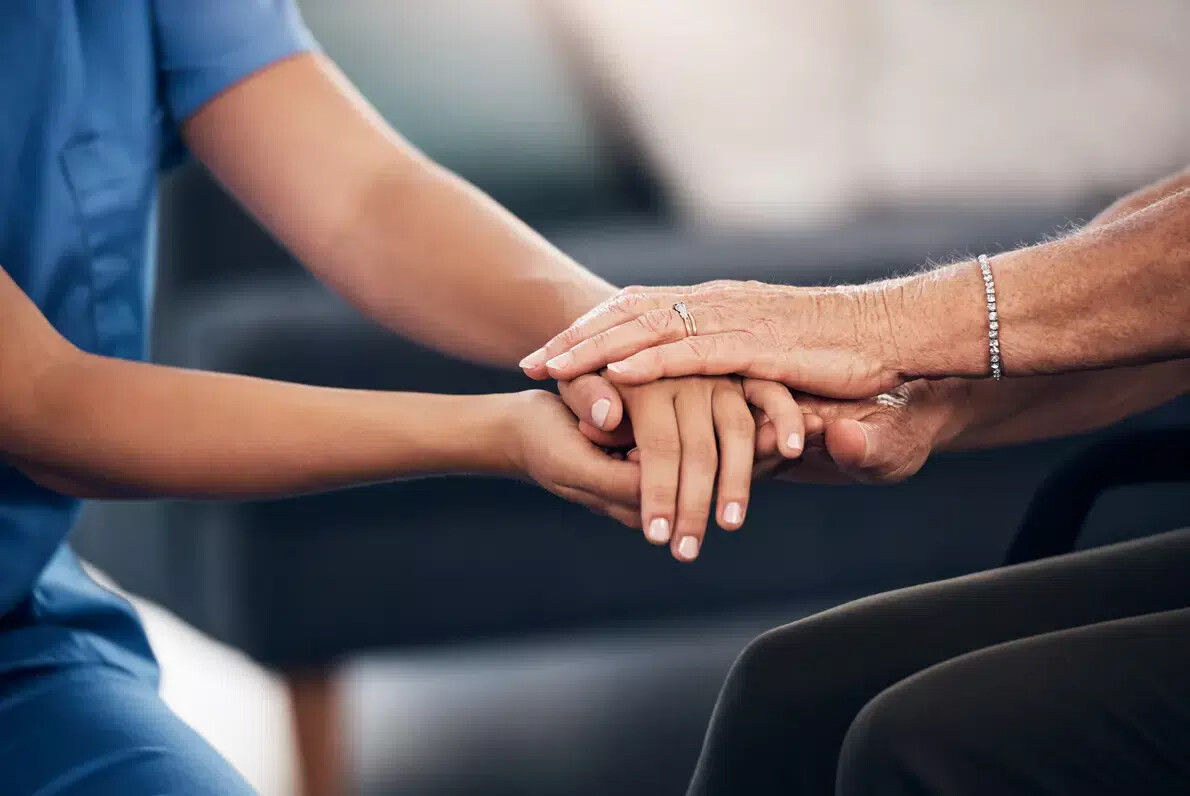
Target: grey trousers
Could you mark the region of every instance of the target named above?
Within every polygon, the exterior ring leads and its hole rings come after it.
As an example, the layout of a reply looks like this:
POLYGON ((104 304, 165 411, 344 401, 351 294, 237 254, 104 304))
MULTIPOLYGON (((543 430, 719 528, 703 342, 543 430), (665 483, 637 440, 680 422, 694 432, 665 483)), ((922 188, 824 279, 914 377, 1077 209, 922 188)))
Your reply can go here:
POLYGON ((1190 794, 1190 534, 1188 530, 887 593, 853 602, 766 633, 749 645, 735 664, 719 698, 691 788, 691 796, 769 794, 1190 794))

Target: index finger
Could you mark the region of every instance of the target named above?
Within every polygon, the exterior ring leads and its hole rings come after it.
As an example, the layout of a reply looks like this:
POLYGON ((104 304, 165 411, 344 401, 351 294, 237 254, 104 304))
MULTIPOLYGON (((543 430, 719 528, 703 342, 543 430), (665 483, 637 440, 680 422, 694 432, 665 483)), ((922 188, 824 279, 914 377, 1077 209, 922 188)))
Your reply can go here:
POLYGON ((591 336, 546 363, 547 371, 554 377, 560 379, 572 378, 598 370, 610 362, 617 362, 650 347, 685 339, 688 335, 683 318, 671 307, 651 309, 629 321, 591 336))
POLYGON ((651 397, 638 403, 633 421, 639 453, 640 469, 640 498, 642 522, 648 540, 656 545, 667 544, 672 537, 675 519, 681 457, 682 452, 676 412, 672 396, 666 394, 651 397))
POLYGON ((595 335, 633 319, 650 310, 665 306, 671 306, 677 299, 665 303, 665 297, 673 294, 658 291, 653 293, 622 292, 602 303, 579 318, 566 329, 549 340, 546 344, 523 359, 519 365, 531 378, 544 379, 550 375, 546 368, 546 362, 568 351, 579 343, 595 335))

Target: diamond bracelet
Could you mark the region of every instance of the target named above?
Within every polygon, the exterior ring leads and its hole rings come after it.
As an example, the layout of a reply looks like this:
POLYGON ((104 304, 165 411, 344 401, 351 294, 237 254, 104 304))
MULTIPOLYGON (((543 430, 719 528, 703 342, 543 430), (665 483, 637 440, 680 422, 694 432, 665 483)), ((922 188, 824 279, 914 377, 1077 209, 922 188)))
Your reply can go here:
POLYGON ((984 254, 980 254, 977 259, 979 264, 985 286, 985 292, 988 314, 988 338, 991 374, 993 380, 1001 380, 1002 374, 999 341, 999 327, 995 285, 988 257, 984 254))

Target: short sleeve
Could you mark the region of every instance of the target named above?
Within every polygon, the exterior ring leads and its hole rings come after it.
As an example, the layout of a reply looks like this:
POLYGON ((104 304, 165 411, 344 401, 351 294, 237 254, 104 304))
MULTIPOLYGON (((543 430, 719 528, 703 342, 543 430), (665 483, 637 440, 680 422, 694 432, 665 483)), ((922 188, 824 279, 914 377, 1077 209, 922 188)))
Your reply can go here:
POLYGON ((163 91, 172 118, 179 123, 189 117, 203 104, 231 86, 270 64, 293 54, 317 49, 317 43, 307 28, 293 0, 153 0, 154 21, 163 91))

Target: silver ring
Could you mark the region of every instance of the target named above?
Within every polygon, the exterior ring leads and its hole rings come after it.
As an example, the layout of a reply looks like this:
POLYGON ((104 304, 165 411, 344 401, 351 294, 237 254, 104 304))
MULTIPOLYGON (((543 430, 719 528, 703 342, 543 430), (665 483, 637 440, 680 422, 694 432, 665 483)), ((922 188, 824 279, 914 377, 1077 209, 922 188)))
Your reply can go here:
POLYGON ((673 310, 676 311, 683 321, 688 336, 693 336, 697 334, 697 326, 693 316, 688 307, 684 301, 679 301, 672 306, 673 310))

